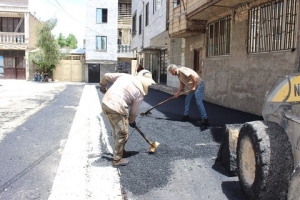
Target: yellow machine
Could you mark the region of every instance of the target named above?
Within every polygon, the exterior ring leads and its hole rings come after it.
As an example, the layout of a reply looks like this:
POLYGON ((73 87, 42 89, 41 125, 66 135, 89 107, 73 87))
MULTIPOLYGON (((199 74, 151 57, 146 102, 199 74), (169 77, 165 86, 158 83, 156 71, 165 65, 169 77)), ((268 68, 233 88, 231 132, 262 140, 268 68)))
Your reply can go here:
POLYGON ((262 113, 264 121, 254 121, 243 124, 239 130, 236 142, 236 158, 237 172, 240 184, 244 192, 249 199, 261 200, 278 199, 300 200, 300 74, 289 75, 278 80, 266 95, 262 113))

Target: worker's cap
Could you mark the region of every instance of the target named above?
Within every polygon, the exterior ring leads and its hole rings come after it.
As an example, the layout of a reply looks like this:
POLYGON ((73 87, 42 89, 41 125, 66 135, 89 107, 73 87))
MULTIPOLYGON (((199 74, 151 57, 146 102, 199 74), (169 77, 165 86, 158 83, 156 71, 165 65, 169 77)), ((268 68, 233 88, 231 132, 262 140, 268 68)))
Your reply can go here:
POLYGON ((141 82, 143 86, 143 91, 141 92, 145 95, 148 94, 148 87, 153 84, 155 84, 155 82, 152 78, 152 75, 150 71, 143 69, 145 70, 142 70, 138 73, 136 77, 137 77, 137 79, 141 82))

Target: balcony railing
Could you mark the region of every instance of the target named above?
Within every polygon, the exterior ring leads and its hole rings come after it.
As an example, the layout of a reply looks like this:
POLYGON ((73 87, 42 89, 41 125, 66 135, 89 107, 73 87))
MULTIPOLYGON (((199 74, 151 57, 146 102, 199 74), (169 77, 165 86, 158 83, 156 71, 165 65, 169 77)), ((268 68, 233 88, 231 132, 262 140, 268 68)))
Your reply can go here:
POLYGON ((131 51, 131 46, 129 45, 118 45, 118 53, 133 53, 133 51, 131 51))
POLYGON ((118 14, 118 24, 121 25, 131 25, 131 20, 132 22, 131 15, 131 9, 120 9, 119 7, 118 14))
POLYGON ((0 32, 0 43, 15 44, 24 44, 25 42, 25 33, 20 33, 4 32, 0 32))

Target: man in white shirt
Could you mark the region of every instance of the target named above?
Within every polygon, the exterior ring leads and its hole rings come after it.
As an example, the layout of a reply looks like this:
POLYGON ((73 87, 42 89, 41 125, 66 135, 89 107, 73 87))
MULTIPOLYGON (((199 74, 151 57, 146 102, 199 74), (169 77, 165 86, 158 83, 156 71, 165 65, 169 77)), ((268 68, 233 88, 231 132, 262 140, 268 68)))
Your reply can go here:
POLYGON ((109 121, 112 128, 112 135, 114 143, 113 162, 113 166, 123 166, 128 164, 128 160, 124 159, 123 156, 125 149, 125 145, 128 139, 128 125, 134 128, 136 125, 135 120, 138 115, 140 108, 140 106, 144 98, 144 96, 148 94, 148 87, 156 82, 152 78, 151 72, 147 70, 141 70, 137 76, 121 73, 105 73, 100 83, 100 91, 105 94, 102 101, 102 109, 104 113, 109 121), (107 90, 107 82, 113 82, 113 85, 107 90))

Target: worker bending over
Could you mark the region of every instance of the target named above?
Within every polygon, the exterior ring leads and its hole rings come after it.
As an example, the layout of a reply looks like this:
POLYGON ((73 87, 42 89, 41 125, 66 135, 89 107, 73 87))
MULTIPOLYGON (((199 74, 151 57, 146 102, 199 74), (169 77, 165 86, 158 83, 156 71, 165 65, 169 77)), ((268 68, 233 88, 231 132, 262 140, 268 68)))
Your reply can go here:
POLYGON ((135 120, 138 115, 140 108, 140 106, 144 98, 144 96, 148 94, 148 87, 153 84, 155 84, 155 82, 152 78, 151 72, 147 70, 142 70, 135 76, 129 74, 119 73, 105 73, 100 83, 100 91, 105 94, 102 101, 102 108, 103 112, 109 121, 112 128, 112 135, 114 144, 113 161, 113 166, 123 166, 128 164, 128 160, 123 158, 125 151, 125 145, 128 139, 128 123, 133 129, 136 125, 135 120), (107 86, 108 82, 114 83, 107 91, 107 86))

